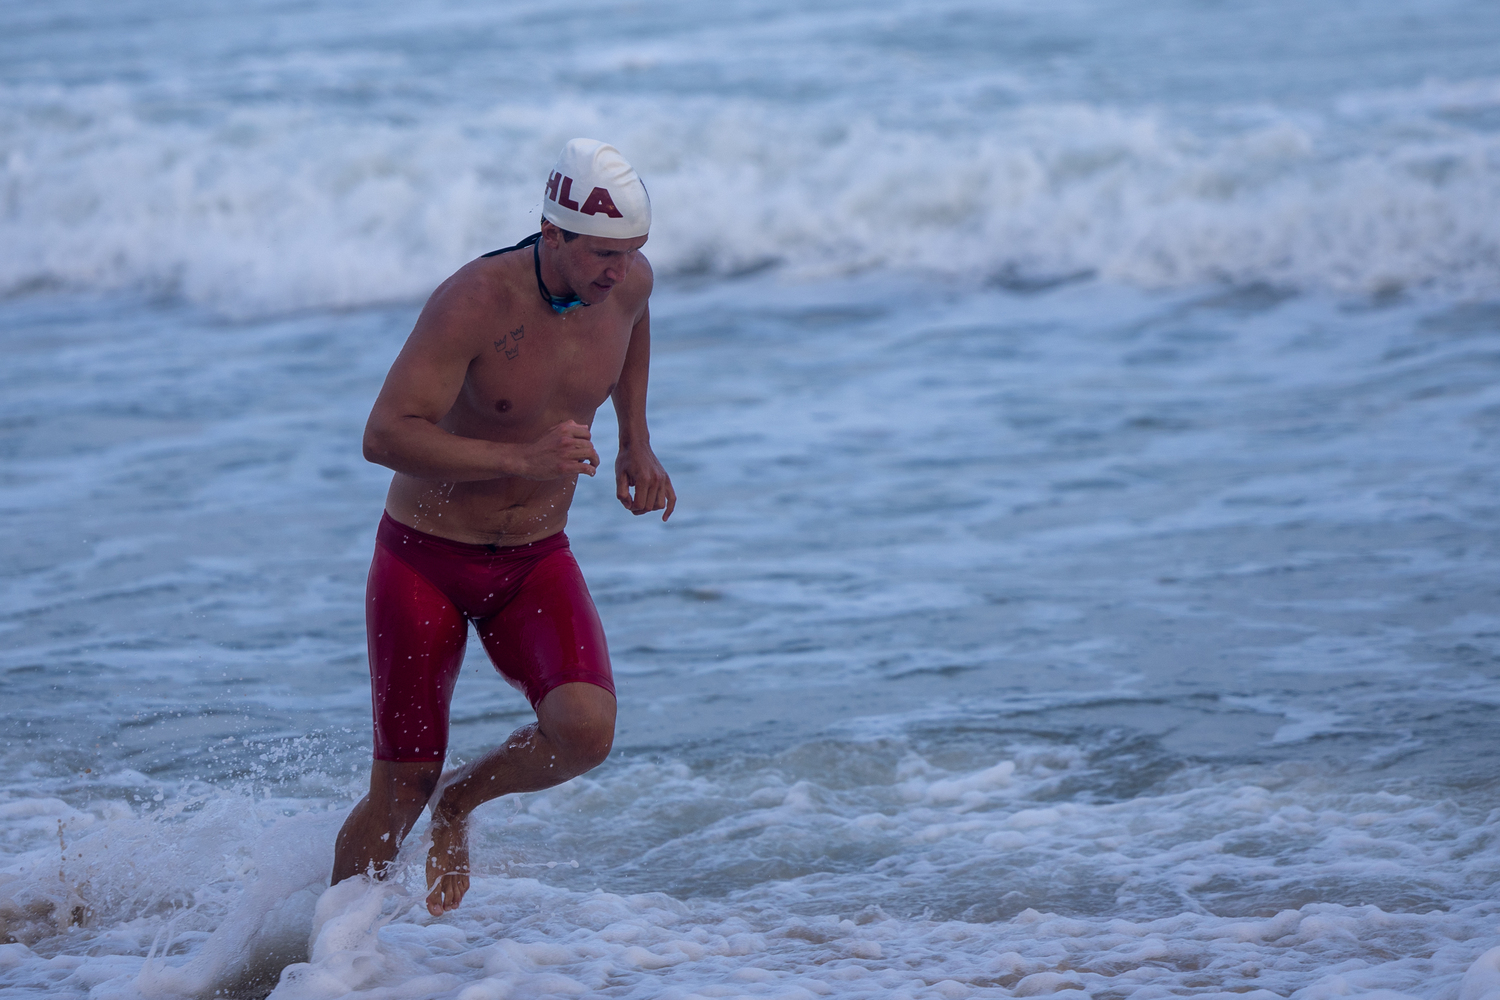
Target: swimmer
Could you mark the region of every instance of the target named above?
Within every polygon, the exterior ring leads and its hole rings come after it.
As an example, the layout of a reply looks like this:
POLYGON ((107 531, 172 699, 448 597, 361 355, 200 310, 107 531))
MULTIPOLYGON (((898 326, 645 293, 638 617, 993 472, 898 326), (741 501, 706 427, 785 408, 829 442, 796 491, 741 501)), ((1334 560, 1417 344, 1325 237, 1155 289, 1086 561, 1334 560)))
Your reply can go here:
POLYGON ((368 793, 352 810, 338 834, 332 883, 365 873, 381 878, 424 808, 431 805, 432 844, 426 861, 429 911, 437 916, 458 906, 469 887, 467 819, 476 807, 499 796, 554 786, 601 764, 611 750, 617 704, 603 629, 563 530, 579 476, 595 476, 601 463, 590 434, 597 407, 612 398, 618 419, 617 499, 635 515, 673 512, 677 495, 651 448, 646 419, 652 270, 642 251, 652 212, 644 184, 614 146, 577 138, 566 145, 545 186, 540 233, 470 262, 441 284, 428 300, 375 401, 364 435, 364 457, 394 471, 367 583, 366 614, 374 723, 374 752, 368 793), (498 672, 527 695, 537 719, 476 760, 444 775, 451 698, 471 623, 498 672))

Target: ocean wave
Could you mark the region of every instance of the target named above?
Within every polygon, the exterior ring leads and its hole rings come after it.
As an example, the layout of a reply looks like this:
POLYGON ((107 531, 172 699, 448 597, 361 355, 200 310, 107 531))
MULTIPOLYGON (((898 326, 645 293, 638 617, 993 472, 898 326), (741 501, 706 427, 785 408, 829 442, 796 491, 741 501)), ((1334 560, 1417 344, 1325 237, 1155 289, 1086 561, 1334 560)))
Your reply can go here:
POLYGON ((1244 108, 1211 122, 1083 103, 1035 103, 940 127, 896 126, 827 102, 797 112, 748 99, 619 100, 605 108, 577 97, 438 117, 354 116, 279 102, 167 114, 121 86, 10 86, 0 94, 0 292, 11 296, 44 289, 145 290, 240 313, 351 306, 421 297, 464 260, 532 231, 540 204, 541 180, 557 149, 572 133, 607 137, 636 162, 654 194, 657 224, 648 252, 660 273, 729 276, 773 266, 804 279, 890 268, 1029 287, 1084 276, 1153 289, 1230 281, 1367 296, 1419 289, 1462 299, 1500 293, 1500 135, 1487 125, 1500 111, 1500 81, 1480 81, 1395 94, 1346 96, 1324 115, 1244 108))
POLYGON ((898 745, 821 742, 796 747, 774 759, 695 769, 680 761, 620 761, 603 772, 475 814, 473 887, 460 909, 436 921, 425 912, 422 832, 410 837, 384 885, 354 879, 325 890, 334 832, 347 801, 251 798, 242 791, 172 789, 159 807, 103 801, 81 811, 55 799, 7 800, 0 829, 31 846, 0 874, 0 983, 60 996, 128 998, 266 994, 286 998, 344 996, 561 997, 610 990, 625 996, 708 995, 773 983, 783 995, 964 997, 1033 996, 1067 990, 1146 998, 1207 989, 1260 988, 1256 995, 1452 995, 1495 976, 1494 904, 1481 889, 1494 867, 1494 819, 1478 805, 1347 787, 1335 776, 1188 770, 1156 792, 1110 803, 1059 798, 1057 791, 1090 769, 1083 747, 1037 747, 949 770, 898 745))

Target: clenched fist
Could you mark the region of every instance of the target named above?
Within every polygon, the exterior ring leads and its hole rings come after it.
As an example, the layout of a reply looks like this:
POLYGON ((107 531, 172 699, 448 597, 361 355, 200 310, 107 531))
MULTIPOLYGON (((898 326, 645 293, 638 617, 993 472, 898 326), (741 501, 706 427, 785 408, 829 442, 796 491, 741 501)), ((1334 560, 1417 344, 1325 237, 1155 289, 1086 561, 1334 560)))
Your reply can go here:
POLYGON ((636 516, 665 508, 662 520, 666 522, 675 508, 676 496, 669 477, 649 446, 639 444, 621 447, 616 464, 617 499, 636 516))
POLYGON ((551 428, 523 449, 521 467, 516 474, 527 479, 543 481, 581 473, 592 476, 597 473, 600 459, 591 442, 590 428, 572 420, 565 420, 551 428))

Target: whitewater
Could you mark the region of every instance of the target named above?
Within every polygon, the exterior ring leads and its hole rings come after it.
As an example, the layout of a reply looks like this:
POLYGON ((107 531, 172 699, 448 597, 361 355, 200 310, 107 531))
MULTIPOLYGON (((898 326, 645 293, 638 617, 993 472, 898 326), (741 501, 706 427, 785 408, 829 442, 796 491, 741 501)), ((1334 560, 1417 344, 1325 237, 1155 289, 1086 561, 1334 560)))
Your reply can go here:
MULTIPOLYGON (((576 10, 529 2, 59 2, 0 7, 0 345, 0 994, 75 998, 1005 998, 1500 999, 1500 505, 1500 17, 1483 1, 1216 5, 1176 2, 603 3, 576 10), (474 886, 460 910, 435 919, 424 908, 422 822, 386 882, 328 885, 334 832, 365 786, 371 744, 362 593, 388 473, 362 461, 359 438, 373 396, 430 289, 465 261, 534 231, 547 167, 572 136, 608 139, 637 166, 654 198, 652 440, 682 499, 670 524, 627 516, 605 482, 583 482, 567 529, 607 630, 621 702, 615 752, 589 775, 475 813, 474 886)), ((532 716, 473 644, 454 702, 451 764, 471 759, 532 716)))

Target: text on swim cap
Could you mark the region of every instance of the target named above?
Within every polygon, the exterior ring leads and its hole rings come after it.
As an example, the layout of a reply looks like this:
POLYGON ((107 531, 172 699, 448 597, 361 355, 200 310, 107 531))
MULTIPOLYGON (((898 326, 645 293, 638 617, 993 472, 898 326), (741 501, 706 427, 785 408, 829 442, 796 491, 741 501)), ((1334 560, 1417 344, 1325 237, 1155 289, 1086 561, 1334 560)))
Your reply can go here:
POLYGON ((612 218, 623 218, 622 214, 615 205, 607 189, 600 187, 594 187, 581 206, 571 198, 571 190, 573 179, 554 171, 550 176, 546 186, 547 197, 565 208, 585 214, 592 215, 603 213, 612 218))

